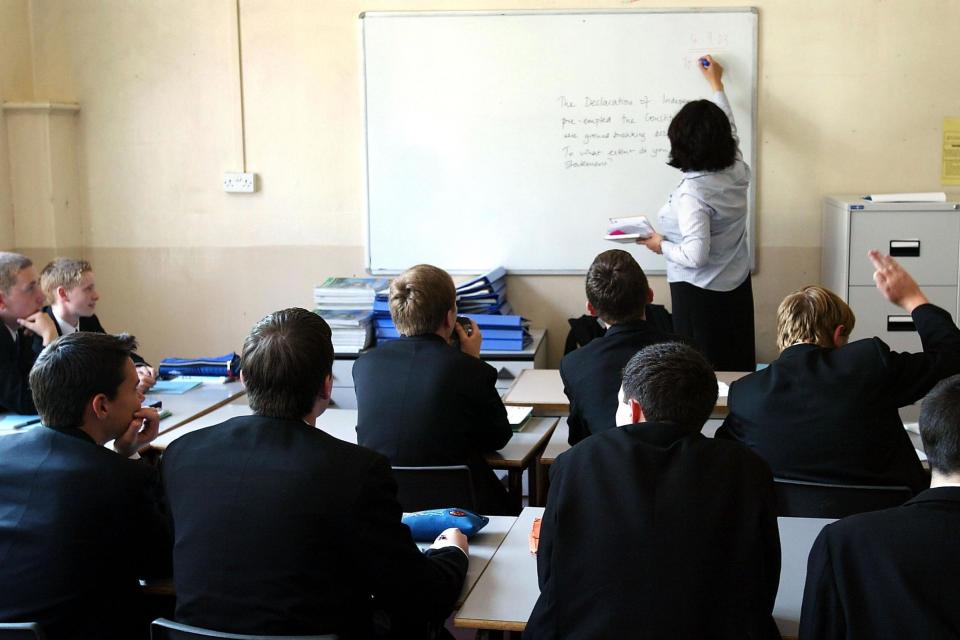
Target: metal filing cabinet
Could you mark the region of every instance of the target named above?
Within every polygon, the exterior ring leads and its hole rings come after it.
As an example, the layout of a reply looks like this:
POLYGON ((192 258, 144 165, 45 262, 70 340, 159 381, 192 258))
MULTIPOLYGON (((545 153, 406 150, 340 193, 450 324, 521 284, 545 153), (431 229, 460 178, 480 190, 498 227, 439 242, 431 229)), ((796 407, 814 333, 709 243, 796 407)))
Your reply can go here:
POLYGON ((822 284, 836 293, 848 303, 857 317, 851 340, 877 336, 897 351, 921 351, 922 347, 911 318, 900 308, 888 302, 876 289, 873 279, 873 268, 867 256, 868 250, 875 248, 894 257, 912 274, 931 302, 949 311, 956 321, 958 317, 958 286, 960 275, 960 203, 874 203, 853 195, 826 196, 823 203, 821 273, 822 284))

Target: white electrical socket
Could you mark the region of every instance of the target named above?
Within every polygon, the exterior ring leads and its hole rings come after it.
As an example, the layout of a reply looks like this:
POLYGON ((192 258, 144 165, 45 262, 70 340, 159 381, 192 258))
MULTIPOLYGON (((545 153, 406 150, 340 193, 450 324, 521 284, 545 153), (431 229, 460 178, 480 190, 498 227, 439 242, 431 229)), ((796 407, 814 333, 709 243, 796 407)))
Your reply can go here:
POLYGON ((224 190, 229 193, 253 193, 255 190, 255 173, 233 172, 224 172, 223 184, 224 190))

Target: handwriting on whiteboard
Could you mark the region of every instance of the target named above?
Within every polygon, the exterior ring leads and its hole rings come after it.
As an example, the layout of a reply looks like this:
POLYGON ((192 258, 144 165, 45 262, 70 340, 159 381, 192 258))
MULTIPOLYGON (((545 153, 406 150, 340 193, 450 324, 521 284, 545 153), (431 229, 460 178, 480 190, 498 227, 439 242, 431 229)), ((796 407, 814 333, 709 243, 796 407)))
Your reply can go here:
POLYGON ((564 95, 558 98, 559 111, 560 161, 564 170, 599 168, 607 167, 627 161, 637 161, 645 158, 665 161, 669 158, 670 146, 666 129, 678 109, 691 98, 667 94, 660 95, 606 96, 581 95, 576 97, 564 95))

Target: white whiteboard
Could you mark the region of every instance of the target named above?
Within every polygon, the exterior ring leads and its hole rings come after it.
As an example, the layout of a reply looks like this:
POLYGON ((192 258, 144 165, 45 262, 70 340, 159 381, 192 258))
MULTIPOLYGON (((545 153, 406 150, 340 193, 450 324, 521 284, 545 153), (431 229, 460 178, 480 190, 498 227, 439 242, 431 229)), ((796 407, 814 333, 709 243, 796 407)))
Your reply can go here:
MULTIPOLYGON (((664 272, 663 259, 640 246, 615 244, 602 240, 608 218, 647 214, 656 227, 656 214, 680 179, 680 171, 668 166, 667 124, 684 101, 710 97, 709 87, 697 69, 698 58, 709 52, 724 65, 726 91, 734 111, 744 157, 754 170, 757 67, 757 15, 754 9, 590 12, 387 12, 362 14, 366 133, 367 267, 373 272, 396 272, 425 261, 455 272, 478 272, 500 264, 513 273, 584 272, 597 253, 617 246, 630 250, 647 272, 664 272)), ((751 184, 749 233, 753 237, 754 193, 751 184)))

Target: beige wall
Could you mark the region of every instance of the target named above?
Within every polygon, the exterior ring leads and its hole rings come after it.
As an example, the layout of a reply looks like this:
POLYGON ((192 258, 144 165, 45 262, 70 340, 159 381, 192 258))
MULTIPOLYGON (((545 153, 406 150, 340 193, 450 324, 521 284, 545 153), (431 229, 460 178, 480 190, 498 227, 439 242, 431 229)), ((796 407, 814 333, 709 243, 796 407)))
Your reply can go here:
MULTIPOLYGON (((30 38, 29 7, 28 0, 0 0, 0 102, 27 100, 32 99, 32 72, 30 38)), ((10 176, 10 158, 6 117, 0 110, 0 248, 7 249, 15 247, 13 197, 10 176)))
MULTIPOLYGON (((639 2, 516 0, 512 2, 396 1, 241 0, 247 170, 260 174, 261 190, 253 195, 224 194, 220 186, 222 173, 242 166, 235 0, 30 0, 31 26, 32 53, 37 98, 79 102, 77 161, 84 202, 81 219, 83 251, 95 264, 103 296, 101 316, 108 328, 138 333, 148 357, 221 352, 237 348, 250 324, 264 312, 283 305, 310 305, 312 286, 326 276, 360 274, 363 266, 361 68, 358 15, 361 11, 406 9, 635 8, 691 4, 661 0, 639 2)), ((955 0, 902 2, 877 0, 755 1, 760 11, 758 211, 758 269, 755 280, 760 358, 773 357, 772 312, 785 292, 819 278, 819 201, 825 193, 939 189, 939 147, 943 115, 960 115, 960 79, 945 51, 960 20, 960 3, 955 0)), ((551 363, 556 365, 566 331, 565 318, 583 312, 581 277, 510 277, 510 296, 517 310, 550 331, 551 363)), ((0 12, 24 15, 23 4, 0 0, 0 12)), ((653 282, 659 301, 670 299, 664 281, 653 282)), ((3 174, 0 164, 0 240, 3 232, 3 174)))

